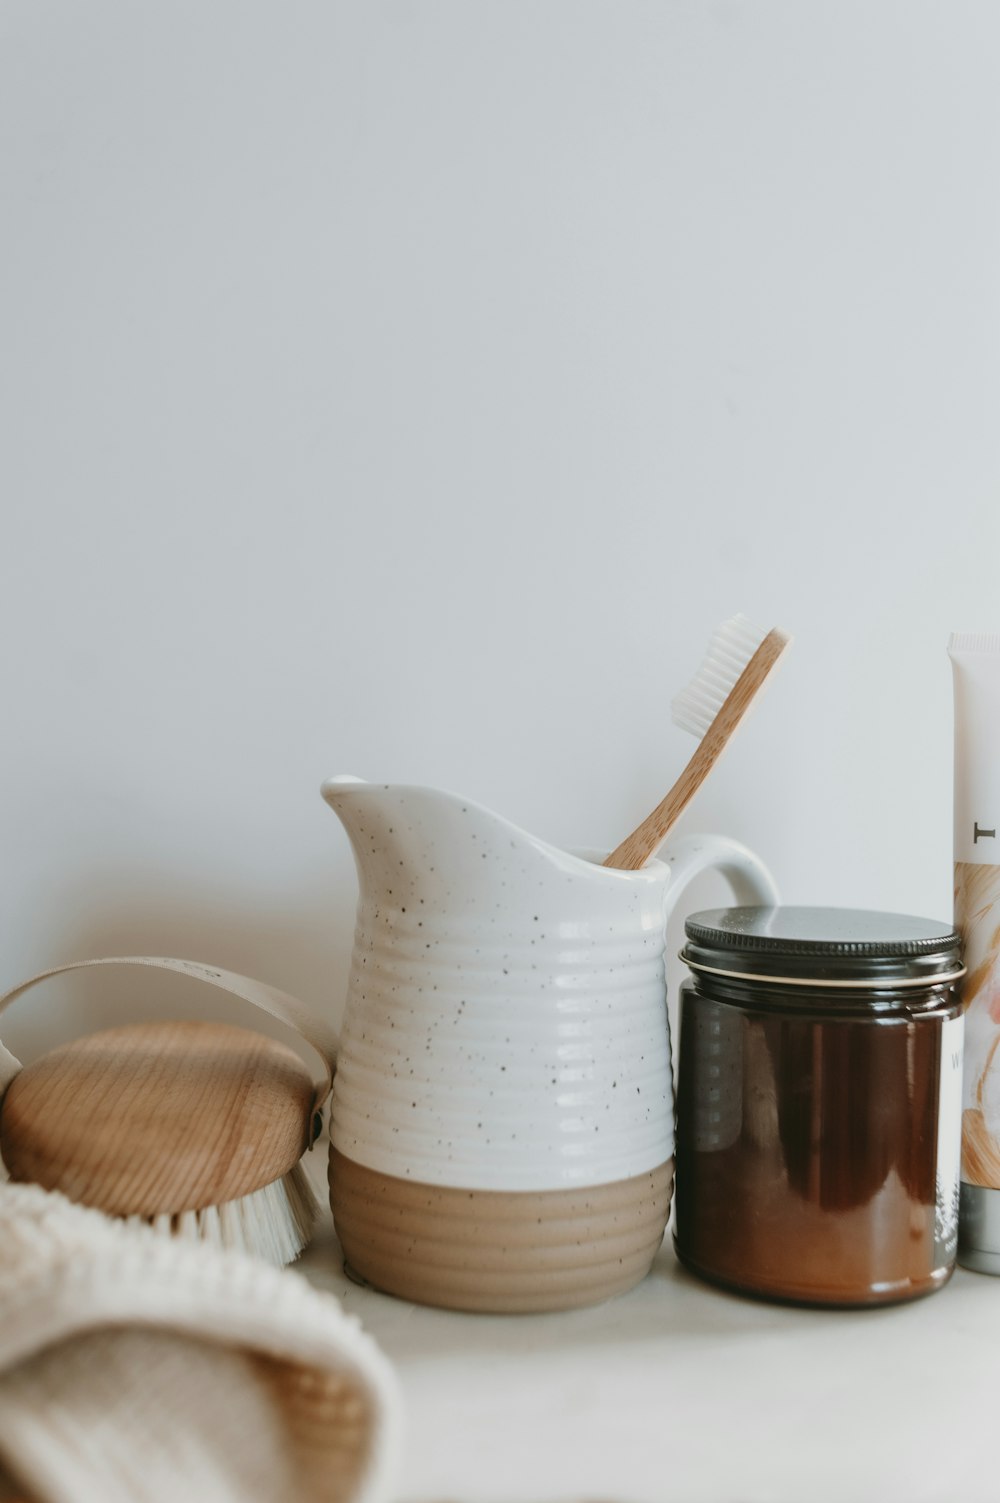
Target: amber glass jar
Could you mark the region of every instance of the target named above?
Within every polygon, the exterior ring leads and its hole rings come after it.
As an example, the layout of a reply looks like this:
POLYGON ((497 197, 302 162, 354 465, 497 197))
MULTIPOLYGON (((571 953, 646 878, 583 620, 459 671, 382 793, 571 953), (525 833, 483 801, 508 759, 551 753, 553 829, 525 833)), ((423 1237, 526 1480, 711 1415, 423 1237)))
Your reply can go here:
POLYGON ((906 916, 855 910, 783 907, 718 909, 690 918, 683 957, 692 972, 680 995, 675 1245, 680 1259, 696 1273, 735 1290, 785 1301, 831 1305, 880 1304, 919 1296, 942 1286, 953 1270, 956 1249, 961 1098, 962 1013, 956 987, 961 974, 960 936, 949 926, 906 916))

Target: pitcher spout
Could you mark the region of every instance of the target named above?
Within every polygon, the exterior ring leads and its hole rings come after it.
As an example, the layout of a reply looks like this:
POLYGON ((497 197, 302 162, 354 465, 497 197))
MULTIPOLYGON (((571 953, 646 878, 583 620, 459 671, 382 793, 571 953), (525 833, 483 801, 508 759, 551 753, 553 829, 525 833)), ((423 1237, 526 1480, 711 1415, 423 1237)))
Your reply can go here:
POLYGON ((325 780, 321 787, 321 796, 337 815, 350 841, 364 892, 365 877, 372 877, 377 869, 396 867, 406 860, 402 850, 406 822, 400 816, 397 799, 389 798, 394 791, 391 785, 371 783, 350 774, 340 774, 325 780))
POLYGON ((409 913, 432 902, 459 909, 485 881, 496 882, 498 864, 505 865, 532 844, 531 838, 481 806, 440 790, 419 786, 365 782, 348 774, 328 779, 321 787, 322 796, 341 820, 350 839, 358 871, 362 905, 370 900, 384 912, 409 913))
POLYGON ((538 906, 534 895, 558 873, 559 879, 588 887, 629 880, 621 873, 610 873, 553 847, 486 808, 456 794, 422 786, 372 783, 344 775, 328 779, 321 788, 323 799, 335 810, 349 836, 358 870, 362 904, 373 900, 385 916, 391 910, 412 920, 416 908, 432 906, 452 914, 475 911, 501 912, 538 906))

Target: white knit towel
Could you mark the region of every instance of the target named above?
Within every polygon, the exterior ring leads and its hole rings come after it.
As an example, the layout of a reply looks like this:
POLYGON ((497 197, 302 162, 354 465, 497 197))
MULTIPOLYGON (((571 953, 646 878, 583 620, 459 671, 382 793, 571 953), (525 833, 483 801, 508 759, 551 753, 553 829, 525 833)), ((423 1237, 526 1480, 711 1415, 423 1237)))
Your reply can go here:
POLYGON ((234 1253, 124 1225, 35 1186, 0 1184, 0 1475, 0 1493, 44 1503, 263 1503, 377 1503, 387 1497, 395 1476, 400 1427, 397 1382, 386 1359, 333 1297, 314 1290, 303 1277, 234 1253))

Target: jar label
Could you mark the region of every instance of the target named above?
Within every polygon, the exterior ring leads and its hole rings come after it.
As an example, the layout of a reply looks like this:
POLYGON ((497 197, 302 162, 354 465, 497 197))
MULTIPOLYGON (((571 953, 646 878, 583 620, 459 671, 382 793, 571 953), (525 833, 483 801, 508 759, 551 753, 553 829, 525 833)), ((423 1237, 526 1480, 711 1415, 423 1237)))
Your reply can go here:
POLYGON ((945 1022, 942 1027, 938 1119, 935 1226, 934 1237, 936 1263, 939 1267, 954 1260, 957 1249, 961 1144, 964 1017, 960 1015, 945 1022))

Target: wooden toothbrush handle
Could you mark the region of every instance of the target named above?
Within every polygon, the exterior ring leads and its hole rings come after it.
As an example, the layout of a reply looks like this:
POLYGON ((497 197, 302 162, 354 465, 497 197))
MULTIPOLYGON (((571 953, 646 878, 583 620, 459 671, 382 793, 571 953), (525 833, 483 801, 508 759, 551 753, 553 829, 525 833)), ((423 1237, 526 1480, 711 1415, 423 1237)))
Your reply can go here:
POLYGON ((783 631, 771 630, 756 650, 725 700, 680 776, 664 798, 646 818, 604 861, 603 866, 628 870, 638 870, 655 854, 714 766, 726 745, 791 639, 783 631))

